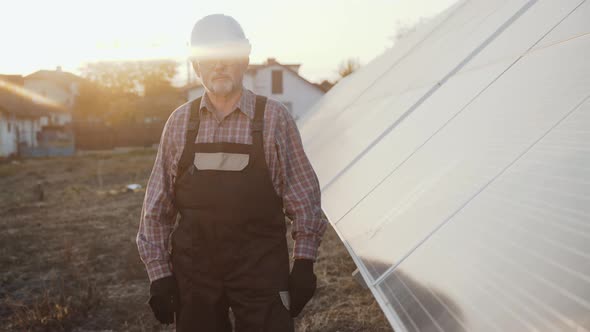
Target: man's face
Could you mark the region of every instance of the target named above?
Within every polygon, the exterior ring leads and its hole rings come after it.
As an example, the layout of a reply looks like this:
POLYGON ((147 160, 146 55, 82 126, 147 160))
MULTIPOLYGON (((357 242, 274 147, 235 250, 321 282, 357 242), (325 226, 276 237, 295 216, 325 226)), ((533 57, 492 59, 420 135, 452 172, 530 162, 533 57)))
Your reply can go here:
POLYGON ((224 97, 241 88, 243 77, 249 62, 249 57, 226 57, 224 58, 212 58, 193 60, 193 66, 197 74, 201 79, 204 86, 209 92, 217 96, 224 97))

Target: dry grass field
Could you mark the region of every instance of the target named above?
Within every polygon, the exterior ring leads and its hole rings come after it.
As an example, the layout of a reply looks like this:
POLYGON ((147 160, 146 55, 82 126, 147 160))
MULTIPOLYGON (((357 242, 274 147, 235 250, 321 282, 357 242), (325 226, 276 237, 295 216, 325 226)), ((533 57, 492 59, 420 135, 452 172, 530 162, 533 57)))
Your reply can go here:
MULTIPOLYGON (((135 241, 144 191, 125 191, 126 184, 137 183, 145 187, 155 156, 154 149, 96 153, 71 157, 24 160, 0 164, 0 331, 156 331, 173 329, 158 324, 146 304, 149 286, 146 273, 138 255, 135 241)), ((355 266, 333 230, 329 229, 321 247, 321 253, 316 266, 318 289, 315 297, 296 321, 298 331, 391 331, 382 313, 369 291, 362 288, 350 277, 355 266)))

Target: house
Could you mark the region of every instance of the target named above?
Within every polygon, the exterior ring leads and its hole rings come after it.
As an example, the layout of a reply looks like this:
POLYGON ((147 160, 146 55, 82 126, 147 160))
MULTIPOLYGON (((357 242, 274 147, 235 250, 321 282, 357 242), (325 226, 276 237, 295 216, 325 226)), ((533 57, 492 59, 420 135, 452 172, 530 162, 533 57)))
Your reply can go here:
POLYGON ((24 77, 24 88, 36 94, 37 98, 46 98, 62 106, 59 112, 52 112, 47 119, 47 122, 43 125, 53 125, 62 126, 69 125, 72 121, 72 111, 76 98, 79 94, 79 89, 82 78, 71 73, 63 71, 59 65, 54 71, 48 70, 40 70, 24 77))
POLYGON ((23 157, 32 156, 63 155, 69 155, 74 152, 73 143, 73 137, 70 131, 62 125, 50 125, 52 118, 59 120, 64 119, 58 116, 65 113, 60 105, 29 91, 24 88, 25 78, 19 75, 0 75, 0 158, 19 156, 23 157))
POLYGON ((18 75, 0 75, 0 157, 7 157, 17 155, 19 151, 19 141, 32 146, 37 146, 36 132, 40 130, 40 122, 41 114, 30 112, 30 108, 23 106, 23 98, 19 94, 15 93, 15 87, 22 87, 24 81, 22 76, 18 75))
MULTIPOLYGON (((300 64, 281 64, 273 58, 269 58, 264 64, 256 64, 250 65, 244 76, 243 85, 257 94, 264 95, 280 101, 286 106, 295 120, 301 118, 311 107, 317 101, 325 94, 324 88, 307 80, 299 74, 299 70, 300 64)), ((185 88, 187 100, 191 101, 203 95, 204 89, 200 83, 194 83, 189 85, 185 88)))

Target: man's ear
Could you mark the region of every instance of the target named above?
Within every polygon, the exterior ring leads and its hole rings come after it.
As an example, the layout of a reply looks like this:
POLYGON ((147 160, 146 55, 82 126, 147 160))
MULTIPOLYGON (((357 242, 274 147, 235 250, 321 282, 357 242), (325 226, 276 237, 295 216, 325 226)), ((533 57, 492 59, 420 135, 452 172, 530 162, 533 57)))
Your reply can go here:
POLYGON ((246 71, 249 65, 249 56, 247 57, 243 60, 242 65, 243 71, 246 71))
POLYGON ((200 80, 201 76, 201 75, 198 63, 196 59, 191 59, 190 61, 192 65, 194 71, 196 75, 200 80))

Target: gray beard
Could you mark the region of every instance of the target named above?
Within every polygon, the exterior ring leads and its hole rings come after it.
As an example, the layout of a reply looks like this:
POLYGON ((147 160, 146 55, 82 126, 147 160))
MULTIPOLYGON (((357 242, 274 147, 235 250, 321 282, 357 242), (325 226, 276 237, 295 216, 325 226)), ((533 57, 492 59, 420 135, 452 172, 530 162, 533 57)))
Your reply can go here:
POLYGON ((219 81, 220 80, 212 82, 212 83, 209 88, 209 91, 213 94, 217 96, 226 96, 230 94, 236 88, 231 80, 225 80, 219 81))

